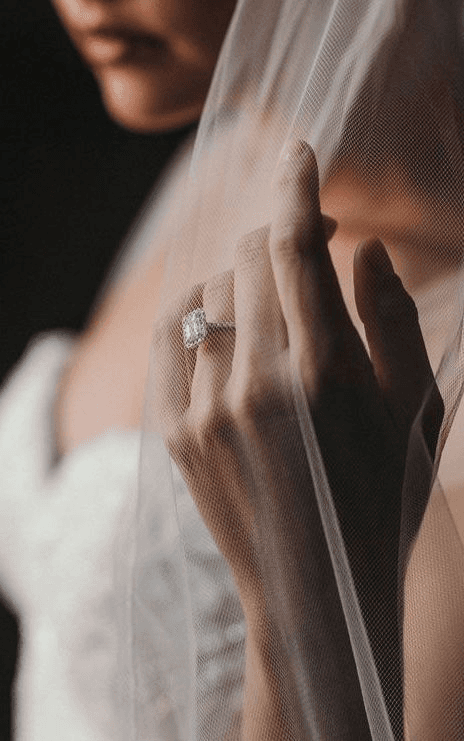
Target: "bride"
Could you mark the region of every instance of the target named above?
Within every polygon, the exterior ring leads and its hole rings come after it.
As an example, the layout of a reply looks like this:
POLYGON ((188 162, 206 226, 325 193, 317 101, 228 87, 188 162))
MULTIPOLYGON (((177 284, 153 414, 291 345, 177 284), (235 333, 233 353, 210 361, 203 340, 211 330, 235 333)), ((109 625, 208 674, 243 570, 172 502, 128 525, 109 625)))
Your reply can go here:
POLYGON ((0 453, 2 464, 1 584, 22 622, 22 654, 16 685, 16 739, 25 739, 234 739, 441 740, 462 738, 463 648, 462 483, 458 408, 462 390, 461 325, 463 310, 460 285, 463 168, 462 7, 455 1, 341 0, 301 3, 294 0, 244 0, 222 3, 55 0, 58 12, 84 59, 93 67, 109 113, 124 125, 143 132, 185 125, 202 114, 195 142, 189 142, 121 255, 82 336, 49 335, 37 339, 5 387, 0 402, 0 453))

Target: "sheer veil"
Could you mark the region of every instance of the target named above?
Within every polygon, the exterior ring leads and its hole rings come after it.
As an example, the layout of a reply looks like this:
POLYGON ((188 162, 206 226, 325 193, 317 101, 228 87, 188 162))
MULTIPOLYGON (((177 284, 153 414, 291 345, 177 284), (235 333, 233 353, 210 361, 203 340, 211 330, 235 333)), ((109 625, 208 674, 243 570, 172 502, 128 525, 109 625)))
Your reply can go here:
MULTIPOLYGON (((312 415, 296 368, 287 382, 292 393, 278 425, 287 427, 288 449, 274 451, 275 476, 262 475, 260 451, 244 431, 242 444, 249 447, 246 487, 253 505, 252 539, 259 559, 263 590, 284 649, 271 658, 287 711, 285 739, 457 741, 464 737, 464 665, 462 619, 464 612, 464 560, 460 536, 440 483, 439 460, 463 391, 462 294, 464 51, 460 0, 239 0, 220 56, 185 178, 164 208, 170 241, 162 246, 165 256, 160 315, 155 322, 155 340, 171 307, 180 306, 193 289, 232 269, 239 239, 272 221, 272 187, 276 166, 292 141, 303 139, 313 147, 318 164, 323 208, 353 235, 361 222, 366 236, 379 235, 396 256, 395 265, 417 305, 421 326, 445 410, 434 461, 423 429, 433 388, 427 390, 410 435, 400 501, 387 503, 398 511, 374 554, 365 548, 369 532, 376 533, 377 515, 360 481, 357 502, 345 503, 334 494, 330 460, 321 451, 312 415), (309 471, 308 497, 300 515, 316 523, 314 542, 291 547, 281 503, 288 499, 286 466, 309 471), (377 577, 385 565, 391 577, 381 582, 377 577), (297 563, 312 564, 300 574, 297 563), (298 589, 297 570, 306 587, 298 589)), ((140 472, 140 497, 133 518, 133 570, 121 622, 121 738, 143 741, 223 741, 241 738, 245 661, 245 624, 232 573, 190 495, 179 466, 169 455, 164 442, 170 422, 165 401, 185 392, 177 378, 165 378, 166 368, 155 341, 149 371, 140 472)), ((335 262, 346 304, 362 337, 363 331, 354 306, 350 263, 335 262)), ((273 360, 263 335, 262 356, 273 360)))

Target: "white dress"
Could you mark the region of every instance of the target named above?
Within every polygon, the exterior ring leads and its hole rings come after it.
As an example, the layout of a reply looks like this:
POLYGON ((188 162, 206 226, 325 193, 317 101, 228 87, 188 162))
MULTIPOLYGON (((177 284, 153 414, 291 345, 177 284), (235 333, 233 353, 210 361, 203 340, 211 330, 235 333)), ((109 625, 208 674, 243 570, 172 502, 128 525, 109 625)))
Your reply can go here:
MULTIPOLYGON (((53 413, 57 384, 74 344, 70 335, 51 333, 36 337, 6 384, 0 397, 0 468, 1 472, 0 579, 4 595, 20 615, 21 633, 20 658, 15 690, 15 741, 100 741, 125 737, 123 726, 130 727, 131 677, 123 673, 131 666, 125 654, 131 631, 124 627, 130 602, 130 573, 132 562, 131 526, 137 501, 137 483, 141 432, 110 430, 57 460, 53 427, 53 413)), ((225 683, 235 691, 239 709, 241 698, 244 628, 240 609, 224 564, 199 517, 190 521, 200 539, 202 553, 191 575, 201 614, 207 615, 208 631, 203 631, 197 649, 201 696, 211 711, 202 720, 211 728, 225 720, 217 711, 225 683), (224 602, 237 604, 226 620, 222 614, 224 602)), ((151 599, 163 601, 170 586, 170 561, 176 533, 164 532, 162 522, 147 567, 151 599)), ((155 692, 149 700, 153 722, 150 739, 157 740, 156 725, 163 722, 163 695, 155 692)), ((150 629, 159 630, 154 615, 150 629)), ((157 667, 150 666, 147 671, 156 676, 157 667)))
POLYGON ((19 668, 16 683, 16 740, 61 739, 105 739, 113 723, 110 693, 110 679, 114 674, 116 657, 115 538, 123 536, 124 513, 134 504, 136 493, 140 432, 111 431, 77 448, 60 460, 56 460, 53 430, 53 410, 57 383, 72 347, 71 337, 50 333, 34 340, 3 390, 0 402, 0 467, 1 472, 0 579, 4 594, 19 612, 21 620, 21 642, 19 668))
MULTIPOLYGON (((101 740, 121 738, 114 698, 122 698, 122 715, 126 690, 130 697, 130 677, 124 678, 116 668, 126 647, 118 639, 121 615, 130 596, 130 582, 125 570, 130 571, 132 541, 129 527, 136 501, 140 433, 110 431, 77 448, 59 462, 55 457, 53 410, 57 381, 70 352, 70 338, 53 335, 36 340, 0 397, 0 585, 22 617, 22 649, 17 684, 16 741, 101 740)), ((412 597, 423 600, 416 611, 422 620, 421 633, 413 622, 408 627, 413 660, 424 655, 417 647, 437 646, 436 654, 441 663, 428 660, 426 671, 413 664, 413 678, 433 685, 420 688, 419 701, 411 704, 420 710, 422 727, 433 729, 433 704, 427 699, 439 691, 462 702, 462 638, 455 626, 461 624, 462 609, 457 598, 451 605, 449 597, 463 594, 459 536, 448 524, 444 498, 438 499, 439 508, 430 509, 429 526, 415 551, 412 581, 419 587, 412 597), (435 535, 439 545, 428 548, 427 535, 435 535), (449 649, 441 650, 448 636, 449 649), (434 570, 427 569, 433 555, 434 570)), ((237 687, 237 708, 239 703, 244 634, 238 610, 227 604, 223 565, 206 535, 186 539, 205 548, 206 558, 197 557, 190 592, 197 597, 200 610, 206 615, 197 652, 198 664, 202 672, 201 703, 207 710, 201 721, 209 733, 198 733, 198 739, 224 739, 220 724, 227 725, 221 701, 221 689, 227 681, 237 687)), ((460 494, 462 459, 460 440, 464 422, 463 416, 455 421, 454 446, 448 446, 448 460, 440 477, 446 491, 450 484, 460 494)), ((151 732, 136 738, 157 741, 156 718, 162 722, 163 697, 161 692, 152 699, 151 732)), ((160 533, 150 558, 164 560, 165 572, 170 562, 169 533, 160 533)), ((224 224, 234 208, 222 208, 223 188, 218 188, 214 195, 219 205, 204 199, 213 213, 224 214, 224 221, 218 221, 218 232, 226 230, 224 224)), ((153 238, 150 223, 137 241, 143 253, 130 255, 142 271, 146 240, 153 238)), ((266 193, 250 199, 248 210, 258 225, 265 222, 257 205, 266 193)), ((221 178, 225 171, 215 149, 210 158, 221 178)), ((206 248, 197 269, 201 276, 209 254, 206 248)), ((165 586, 155 577, 148 586, 155 592, 165 586)), ((203 527, 198 519, 187 520, 194 529, 203 527)), ((171 190, 166 188, 164 206, 169 205, 171 190)), ((185 636, 178 632, 180 656, 185 636)), ((171 209, 171 221, 179 219, 177 209, 171 209)), ((264 161, 270 172, 274 164, 271 157, 264 161)), ((149 613, 150 630, 157 613, 149 613)), ((439 695, 437 718, 444 705, 439 695)), ((147 562, 147 575, 153 573, 152 562, 147 562)), ((152 674, 164 671, 155 663, 152 674)), ((456 511, 462 498, 456 496, 454 506, 456 511)), ((169 738, 192 738, 172 733, 169 738)), ((205 182, 212 172, 205 168, 205 182)), ((147 657, 147 670, 154 663, 147 657)), ((437 733, 426 740, 437 741, 437 733)), ((269 142, 263 135, 262 148, 269 142)), ((214 188, 208 181, 207 194, 214 188)), ((171 232, 168 218, 166 232, 171 232)))
MULTIPOLYGON (((59 459, 55 436, 55 408, 57 389, 75 343, 72 334, 65 332, 49 332, 34 338, 0 390, 0 591, 20 619, 20 652, 15 684, 14 741, 96 741, 138 738, 140 731, 131 726, 132 662, 129 643, 133 640, 131 620, 131 576, 135 554, 135 535, 141 430, 110 429, 80 445, 59 459)), ((208 709, 200 721, 218 739, 227 714, 219 712, 222 689, 226 683, 236 698, 235 707, 240 709, 243 678, 244 624, 238 598, 227 567, 175 470, 191 533, 199 546, 188 576, 197 599, 195 616, 203 627, 197 641, 197 690, 208 709), (222 612, 225 602, 229 606, 226 618, 222 612)), ((154 233, 157 247, 170 234, 176 214, 169 206, 182 188, 193 142, 188 139, 150 198, 101 293, 133 271, 143 271, 152 254, 154 233)), ((177 590, 175 552, 179 545, 178 532, 172 532, 172 521, 162 516, 164 506, 161 491, 155 539, 144 558, 151 601, 161 604, 159 624, 156 609, 150 616, 148 631, 163 636, 169 619, 178 657, 187 664, 180 673, 189 674, 189 647, 184 651, 180 633, 183 616, 164 609, 167 590, 177 590)), ((150 741, 157 741, 156 726, 165 726, 167 707, 162 690, 166 668, 147 658, 142 668, 139 652, 135 671, 147 673, 154 693, 144 700, 150 721, 150 741)))

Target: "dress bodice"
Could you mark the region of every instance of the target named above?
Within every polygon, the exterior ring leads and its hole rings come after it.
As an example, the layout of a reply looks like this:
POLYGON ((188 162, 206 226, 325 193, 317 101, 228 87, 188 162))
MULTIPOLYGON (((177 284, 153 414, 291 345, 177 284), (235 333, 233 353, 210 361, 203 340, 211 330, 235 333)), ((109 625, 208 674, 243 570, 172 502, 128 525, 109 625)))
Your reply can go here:
MULTIPOLYGON (((66 741, 99 741, 122 738, 129 726, 135 675, 150 677, 151 696, 145 697, 145 708, 153 723, 153 739, 157 738, 155 728, 166 724, 170 711, 163 674, 170 675, 165 661, 177 659, 169 650, 169 634, 182 651, 182 628, 186 621, 176 596, 181 578, 175 561, 180 543, 171 518, 162 516, 162 493, 160 489, 160 515, 150 525, 152 540, 134 544, 133 529, 136 517, 140 430, 108 430, 57 460, 54 433, 54 402, 58 383, 74 346, 72 337, 62 334, 46 334, 35 339, 5 385, 0 398, 0 468, 1 472, 0 577, 3 592, 20 616, 22 639, 20 669, 16 683, 16 741, 63 739, 63 728, 67 729, 66 741), (126 648, 141 638, 131 621, 131 586, 135 561, 137 573, 144 579, 148 618, 142 644, 131 654, 126 648), (149 633, 153 652, 146 650, 149 633)), ((195 596, 193 632, 198 629, 196 683, 198 693, 207 698, 211 713, 200 721, 210 726, 222 718, 216 711, 226 684, 239 696, 241 691, 244 630, 240 608, 224 563, 184 490, 179 499, 188 532, 199 545, 188 564, 190 588, 195 596), (221 616, 224 600, 236 606, 225 621, 221 616)), ((180 674, 189 675, 188 658, 180 674)))

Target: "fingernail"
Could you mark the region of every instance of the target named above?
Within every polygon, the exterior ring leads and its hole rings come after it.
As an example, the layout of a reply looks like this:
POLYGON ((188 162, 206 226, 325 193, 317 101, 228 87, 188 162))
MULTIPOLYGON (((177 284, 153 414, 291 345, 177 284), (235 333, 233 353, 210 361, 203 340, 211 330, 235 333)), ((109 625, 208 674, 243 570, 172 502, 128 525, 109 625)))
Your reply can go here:
POLYGON ((365 262, 370 269, 378 275, 391 274, 395 273, 394 268, 384 244, 378 239, 365 241, 361 246, 364 253, 365 262))
POLYGON ((311 147, 302 139, 298 139, 298 140, 291 142, 286 149, 283 158, 282 158, 284 162, 295 162, 299 161, 306 155, 311 151, 311 147))

